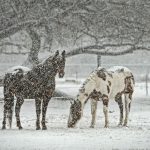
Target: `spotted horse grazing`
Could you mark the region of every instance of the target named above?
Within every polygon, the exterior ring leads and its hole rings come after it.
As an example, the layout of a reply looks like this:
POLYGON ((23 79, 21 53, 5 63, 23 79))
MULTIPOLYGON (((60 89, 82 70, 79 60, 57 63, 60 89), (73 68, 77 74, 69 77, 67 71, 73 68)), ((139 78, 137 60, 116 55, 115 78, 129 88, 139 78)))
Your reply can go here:
POLYGON ((13 73, 7 73, 4 78, 4 116, 2 124, 2 129, 6 129, 6 120, 8 117, 10 128, 12 123, 12 118, 14 103, 14 96, 16 96, 15 114, 16 118, 17 128, 22 129, 21 123, 20 120, 20 110, 25 98, 31 98, 35 99, 36 113, 37 117, 36 122, 36 129, 39 130, 40 128, 40 123, 41 105, 42 107, 42 119, 41 123, 42 125, 42 129, 45 130, 47 129, 45 122, 47 108, 50 100, 54 92, 55 88, 55 78, 57 73, 58 73, 60 78, 64 77, 65 71, 64 73, 65 65, 65 51, 63 51, 61 55, 59 55, 59 51, 56 51, 56 53, 48 58, 43 62, 34 67, 26 73, 24 68, 21 68, 15 69, 13 73))
POLYGON ((69 117, 68 122, 68 127, 69 127, 73 128, 81 118, 83 114, 83 110, 84 106, 88 100, 89 99, 91 99, 91 112, 92 118, 91 123, 91 127, 94 128, 96 118, 97 102, 101 99, 103 103, 103 110, 105 118, 105 126, 103 127, 109 127, 108 112, 108 104, 110 99, 115 99, 119 106, 120 112, 120 116, 119 125, 122 125, 127 126, 128 122, 128 119, 132 97, 134 89, 134 78, 132 72, 127 68, 119 66, 115 66, 107 70, 104 68, 99 67, 99 68, 92 72, 83 84, 82 86, 79 90, 77 97, 72 104, 71 104, 69 117), (124 103, 123 105, 122 95, 126 96, 125 97, 125 118, 123 121, 123 113, 124 103))

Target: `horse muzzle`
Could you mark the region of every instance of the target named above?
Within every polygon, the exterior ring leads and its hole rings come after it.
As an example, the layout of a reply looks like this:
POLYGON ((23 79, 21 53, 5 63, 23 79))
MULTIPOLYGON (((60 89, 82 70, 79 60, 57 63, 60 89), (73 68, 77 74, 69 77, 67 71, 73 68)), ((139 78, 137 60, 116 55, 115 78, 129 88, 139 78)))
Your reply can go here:
POLYGON ((63 78, 65 74, 64 71, 63 73, 59 73, 59 78, 63 78))

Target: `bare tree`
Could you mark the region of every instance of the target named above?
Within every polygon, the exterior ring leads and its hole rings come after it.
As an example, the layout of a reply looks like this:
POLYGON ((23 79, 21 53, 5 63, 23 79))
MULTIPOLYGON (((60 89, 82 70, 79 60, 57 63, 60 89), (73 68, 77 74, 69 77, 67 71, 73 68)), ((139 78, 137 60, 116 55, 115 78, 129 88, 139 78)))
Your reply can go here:
POLYGON ((1 9, 0 14, 0 41, 7 37, 9 37, 23 30, 27 32, 32 41, 32 47, 31 45, 28 61, 34 64, 38 64, 38 53, 40 49, 41 45, 41 35, 37 32, 43 28, 45 32, 47 43, 51 47, 53 43, 57 41, 60 44, 67 46, 67 42, 72 45, 72 48, 68 50, 68 56, 70 56, 83 53, 87 53, 101 55, 120 55, 133 52, 137 50, 150 50, 150 35, 149 37, 150 29, 150 2, 147 0, 81 0, 42 0, 0 0, 0 5, 1 9), (85 41, 81 45, 81 40, 85 41))

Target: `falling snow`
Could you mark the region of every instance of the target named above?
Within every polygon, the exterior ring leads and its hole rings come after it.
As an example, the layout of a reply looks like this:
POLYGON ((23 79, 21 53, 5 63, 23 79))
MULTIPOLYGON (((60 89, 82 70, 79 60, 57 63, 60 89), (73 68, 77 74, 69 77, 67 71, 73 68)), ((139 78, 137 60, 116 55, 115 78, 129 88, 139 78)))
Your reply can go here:
MULTIPOLYGON (((150 4, 149 0, 0 0, 0 128, 4 129, 0 131, 0 150, 18 150, 22 149, 26 150, 44 150, 48 149, 55 150, 93 150, 110 149, 117 150, 121 149, 140 150, 146 150, 150 149, 150 61, 150 35, 150 4), (121 126, 123 113, 122 109, 125 104, 121 102, 120 94, 127 93, 130 100, 133 93, 133 98, 128 123, 124 122, 126 126, 121 126), (125 88, 121 89, 118 82, 120 75, 123 71, 128 72, 132 72, 133 76, 129 76, 123 79, 121 83, 125 88), (92 77, 95 72, 102 82, 93 89, 92 84, 89 84, 91 80, 98 84, 98 82, 92 77), (70 119, 78 121, 76 128, 68 128, 70 119), (117 103, 108 96, 112 89, 114 92, 117 103), (115 71, 118 76, 114 82, 110 81, 115 71), (84 87, 88 84, 92 91, 88 92, 84 87), (103 128, 107 123, 109 119, 109 128, 103 128), (112 67, 107 73, 104 68, 112 67), (132 81, 135 82, 135 87, 133 92, 132 81), (83 101, 85 97, 89 98, 84 102, 85 106, 83 107, 83 101), (91 125, 91 112, 93 115, 93 122, 91 125), (113 66, 125 66, 124 69, 113 66), (96 116, 96 124, 94 121, 94 116, 96 116), (108 105, 108 97, 111 99, 108 105), (120 126, 117 125, 120 118, 120 126), (97 115, 95 112, 97 105, 97 115), (115 93, 116 88, 119 92, 115 93), (106 84, 103 87, 101 83, 106 84), (113 83, 114 87, 110 87, 113 83), (120 108, 119 112, 118 103, 120 108)), ((128 107, 125 108, 128 113, 128 107)))

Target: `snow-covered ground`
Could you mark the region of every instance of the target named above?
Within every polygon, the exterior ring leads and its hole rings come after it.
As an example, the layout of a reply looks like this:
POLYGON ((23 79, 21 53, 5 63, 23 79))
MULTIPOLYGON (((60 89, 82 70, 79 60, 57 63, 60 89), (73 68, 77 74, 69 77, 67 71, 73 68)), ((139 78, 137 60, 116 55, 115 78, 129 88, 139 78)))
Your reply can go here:
MULTIPOLYGON (((107 129, 103 128, 104 124, 104 117, 102 108, 102 104, 100 101, 98 105, 97 120, 96 127, 93 129, 89 128, 91 119, 90 108, 90 102, 87 103, 85 108, 83 117, 80 121, 77 128, 73 129, 67 129, 67 121, 69 112, 70 102, 68 101, 61 101, 53 98, 49 104, 47 115, 47 123, 48 131, 35 131, 35 111, 34 100, 26 100, 22 107, 21 114, 21 121, 24 128, 23 130, 18 130, 15 125, 15 118, 14 116, 12 129, 4 130, 0 130, 0 150, 17 150, 24 149, 31 150, 29 149, 39 150, 43 149, 58 150, 91 150, 112 149, 116 150, 121 149, 135 149, 137 150, 150 149, 150 96, 145 96, 145 90, 144 83, 140 83, 136 85, 134 100, 131 107, 131 111, 129 123, 129 127, 116 127, 119 119, 119 109, 117 104, 113 101, 110 102, 109 111, 111 112, 109 113, 110 127, 107 129)), ((57 88, 66 92, 71 95, 76 95, 80 85, 71 83, 63 84, 65 83, 57 84, 57 88)), ((0 121, 2 123, 3 111, 3 101, 0 104, 0 121)), ((0 88, 0 97, 2 97, 2 88, 0 88)), ((0 124, 1 129, 1 123, 0 124)))

